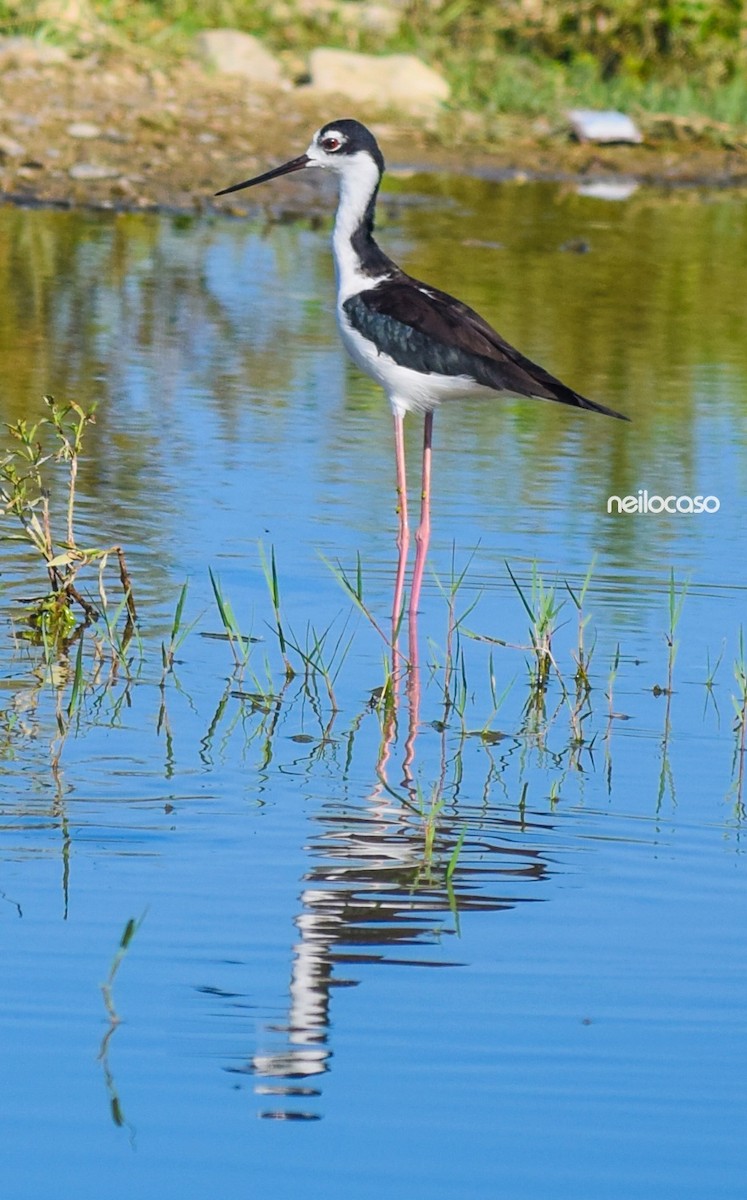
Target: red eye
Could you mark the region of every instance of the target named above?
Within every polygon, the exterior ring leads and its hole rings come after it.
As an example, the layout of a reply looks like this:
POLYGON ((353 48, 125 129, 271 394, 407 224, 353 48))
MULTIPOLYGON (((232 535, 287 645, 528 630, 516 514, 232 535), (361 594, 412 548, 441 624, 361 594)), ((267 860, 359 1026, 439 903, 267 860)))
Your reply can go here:
POLYGON ((332 136, 327 136, 322 141, 322 148, 326 151, 333 152, 339 149, 341 145, 341 142, 339 138, 332 136))

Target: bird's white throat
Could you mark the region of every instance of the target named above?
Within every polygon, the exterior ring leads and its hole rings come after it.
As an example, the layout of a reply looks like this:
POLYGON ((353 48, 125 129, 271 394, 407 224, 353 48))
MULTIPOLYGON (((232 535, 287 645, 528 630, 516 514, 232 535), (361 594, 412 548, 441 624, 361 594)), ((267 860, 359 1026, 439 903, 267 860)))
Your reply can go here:
POLYGON ((338 282, 338 304, 342 303, 351 296, 363 290, 376 286, 380 278, 373 278, 362 269, 360 258, 353 245, 353 239, 367 218, 367 211, 379 182, 379 169, 369 154, 362 152, 340 161, 339 180, 339 202, 335 221, 332 244, 338 282))

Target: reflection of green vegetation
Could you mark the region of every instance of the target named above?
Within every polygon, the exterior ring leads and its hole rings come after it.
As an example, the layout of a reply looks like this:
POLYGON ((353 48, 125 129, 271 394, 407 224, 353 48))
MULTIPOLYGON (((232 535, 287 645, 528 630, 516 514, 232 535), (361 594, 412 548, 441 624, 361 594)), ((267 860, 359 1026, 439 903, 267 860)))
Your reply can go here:
POLYGON ((121 1023, 121 1019, 115 1007, 113 991, 116 977, 129 948, 133 938, 143 922, 145 913, 139 919, 131 918, 127 921, 116 952, 112 960, 106 981, 101 986, 102 993, 110 1024, 112 1028, 121 1023))
POLYGON ((737 694, 731 696, 736 716, 735 727, 735 748, 733 770, 735 780, 734 789, 736 797, 737 811, 740 817, 745 816, 744 803, 745 756, 747 752, 747 657, 745 653, 744 634, 743 628, 739 627, 738 654, 734 664, 734 675, 737 686, 737 694))
MULTIPOLYGON (((408 663, 393 655, 384 665, 383 683, 362 706, 339 701, 331 686, 344 666, 360 688, 360 659, 347 632, 350 612, 334 618, 319 638, 309 620, 306 645, 295 637, 284 613, 282 644, 273 623, 275 649, 265 653, 266 686, 253 673, 253 642, 245 637, 210 718, 201 717, 200 758, 208 768, 217 744, 223 754, 238 732, 243 738, 242 756, 254 745, 259 751, 258 773, 263 779, 283 739, 295 745, 294 773, 310 773, 318 760, 337 764, 347 779, 362 722, 378 718, 382 737, 365 770, 396 805, 409 829, 407 887, 441 890, 455 916, 460 904, 460 873, 471 844, 458 803, 463 787, 469 796, 476 786, 463 765, 471 744, 479 746, 489 766, 481 791, 486 807, 495 783, 518 800, 522 822, 530 770, 537 766, 548 779, 547 788, 555 804, 569 776, 595 771, 594 746, 604 736, 607 776, 611 783, 613 726, 621 716, 612 705, 623 659, 618 648, 608 681, 595 677, 584 650, 591 579, 567 588, 578 614, 578 627, 560 644, 561 625, 551 629, 558 611, 557 592, 542 585, 534 565, 529 582, 515 584, 518 598, 533 621, 529 645, 517 646, 497 636, 492 620, 485 632, 466 631, 454 605, 465 574, 453 571, 451 590, 444 589, 446 624, 445 651, 433 647, 422 679, 414 655, 408 663), (500 656, 502 674, 529 652, 534 666, 525 689, 509 684, 500 699, 496 696, 494 656, 500 656), (424 787, 414 769, 417 743, 435 735, 440 743, 437 774, 424 787), (502 731, 489 729, 484 719, 487 701, 505 713, 502 731), (402 752, 402 782, 389 782, 396 747, 402 752), (247 671, 257 681, 257 692, 237 687, 247 671), (420 711, 427 706, 442 716, 426 723, 420 711), (518 768, 518 781, 507 776, 513 757, 518 768), (484 687, 486 657, 491 683, 484 687), (328 635, 334 650, 324 651, 328 635), (575 678, 575 690, 563 677, 575 678), (465 642, 477 650, 465 653, 465 642)), ((138 687, 116 696, 117 671, 101 672, 101 656, 79 640, 73 668, 64 649, 54 658, 47 647, 24 647, 24 653, 35 655, 37 684, 31 701, 35 727, 18 719, 24 687, 0 716, 0 752, 4 758, 19 756, 44 733, 43 697, 52 697, 54 736, 47 764, 54 780, 63 828, 65 823, 60 757, 63 745, 95 727, 114 727, 122 703, 134 708, 138 697, 158 696, 157 733, 166 733, 166 776, 175 773, 178 740, 167 713, 168 695, 186 696, 195 715, 199 706, 175 676, 175 649, 188 658, 187 636, 195 623, 184 625, 186 586, 179 591, 168 645, 152 633, 142 642, 138 687)), ((737 668, 735 790, 741 804, 745 733, 744 653, 740 636, 737 668)), ((668 787, 674 803, 674 770, 670 761, 672 686, 667 691, 657 805, 668 787)), ((668 679, 671 686, 675 637, 682 601, 672 586, 669 599, 668 679)), ((629 698, 637 685, 633 655, 627 656, 623 684, 629 698)), ((281 587, 278 581, 269 601, 274 620, 281 587)), ((352 603, 350 579, 338 570, 342 587, 352 603)), ((358 564, 355 591, 363 595, 363 566, 358 564)), ((480 629, 486 626, 472 603, 468 610, 480 629)), ((223 613, 231 608, 219 587, 223 613)), ((713 691, 712 671, 703 683, 713 691)), ((714 741, 720 752, 727 739, 714 741)), ((112 1031, 117 1021, 111 1002, 112 1031)))
MULTIPOLYGON (((109 424, 109 402, 119 398, 123 386, 119 353, 123 344, 155 353, 159 368, 157 383, 164 416, 178 400, 175 390, 183 364, 188 363, 212 394, 217 413, 230 396, 243 399, 248 386, 262 403, 267 393, 287 390, 293 371, 292 355, 277 356, 276 330, 269 322, 283 318, 286 345, 316 337, 322 316, 317 307, 299 317, 304 327, 288 326, 294 316, 280 299, 281 283, 292 280, 299 261, 298 230, 278 229, 271 247, 257 241, 257 258, 271 258, 279 278, 277 303, 268 305, 264 297, 251 336, 234 324, 229 310, 217 300, 206 278, 206 260, 217 238, 210 224, 184 226, 184 219, 122 214, 113 217, 4 208, 0 217, 0 285, 6 289, 0 312, 0 351, 5 369, 0 384, 0 412, 6 422, 25 415, 29 396, 54 390, 60 395, 75 395, 84 409, 98 402, 97 426, 100 443, 116 435, 129 455, 140 452, 140 462, 128 464, 126 475, 147 469, 148 429, 140 429, 134 443, 109 424), (243 378, 244 390, 236 397, 235 377, 243 378)), ((235 226, 236 248, 246 238, 243 226, 235 226)), ((227 421, 235 418, 235 406, 225 413, 227 421)), ((96 445, 96 429, 90 440, 96 445)))
POLYGON ((587 392, 625 405, 636 422, 654 423, 664 404, 678 406, 680 418, 693 393, 693 372, 711 365, 747 373, 741 298, 747 255, 743 234, 744 202, 740 196, 689 191, 667 196, 644 189, 623 204, 599 202, 553 184, 506 186, 469 178, 418 176, 387 181, 388 190, 422 197, 422 203, 405 208, 400 219, 409 248, 404 260, 413 274, 458 293, 475 306, 513 342, 542 360, 563 378, 580 380, 587 392), (583 234, 590 253, 577 254, 561 251, 583 234))
MULTIPOLYGON (((573 482, 575 503, 591 494, 597 546, 620 563, 633 563, 641 538, 667 539, 667 525, 608 519, 604 506, 607 496, 634 494, 643 486, 686 495, 716 491, 722 478, 704 470, 700 429, 705 395, 741 439, 741 412, 747 376, 747 346, 743 334, 743 281, 747 267, 747 247, 743 236, 744 202, 741 196, 690 191, 667 195, 643 189, 625 204, 603 203, 551 185, 498 186, 483 180, 419 176, 388 181, 391 192, 420 196, 424 202, 404 207, 396 233, 407 239, 404 265, 420 278, 459 294, 487 317, 509 341, 580 390, 630 415, 632 428, 521 400, 462 407, 462 437, 471 433, 476 447, 472 467, 490 503, 496 479, 510 479, 512 501, 518 511, 531 511, 567 477, 568 460, 580 464, 573 482), (582 234, 590 242, 589 254, 568 253, 561 248, 582 234)), ((444 411, 441 428, 452 418, 444 411)))
MULTIPOLYGON (((607 205, 546 185, 500 187, 484 180, 420 177, 388 182, 391 198, 405 191, 424 202, 397 209, 397 225, 382 229, 382 241, 419 277, 464 295, 512 342, 578 388, 632 415, 632 428, 520 400, 461 407, 462 434, 480 450, 471 457, 471 477, 492 504, 497 478, 511 478, 514 503, 523 511, 535 509, 568 473, 568 461, 587 464, 573 482, 579 496, 593 490, 598 549, 625 563, 634 559, 642 524, 595 513, 601 496, 629 494, 666 473, 667 487, 688 494, 701 479, 696 411, 706 388, 726 415, 737 414, 747 375, 747 347, 742 336, 743 280, 747 265, 741 199, 724 194, 681 193, 670 198, 644 191, 625 204, 607 205), (559 250, 581 232, 590 241, 591 253, 580 255, 559 250)), ((0 386, 0 413, 7 422, 26 416, 28 397, 54 389, 88 407, 97 402, 97 424, 88 432, 92 454, 81 466, 80 491, 94 496, 104 487, 138 509, 157 493, 168 513, 172 486, 162 448, 166 429, 177 443, 181 440, 182 389, 200 388, 206 427, 230 449, 248 410, 263 420, 262 441, 280 446, 292 441, 296 422, 293 393, 311 392, 308 403, 328 402, 328 384, 308 380, 309 364, 322 347, 338 352, 332 315, 333 278, 325 241, 298 225, 273 228, 272 238, 249 237, 242 224, 175 226, 171 219, 139 215, 110 217, 5 209, 0 214, 0 356, 6 366, 0 386), (307 305, 308 296, 321 296, 324 304, 307 305), (140 386, 132 400, 132 373, 140 386)), ((349 390, 348 411, 382 407, 381 393, 365 379, 349 390)), ((388 439, 388 428, 376 425, 370 436, 388 439)), ((445 413, 439 428, 447 429, 454 416, 445 413)))
POLYGON ((112 1121, 119 1127, 128 1126, 132 1137, 133 1131, 125 1117, 108 1060, 110 1041, 121 1020, 114 1003, 114 983, 125 956, 136 933, 142 924, 145 914, 138 919, 131 918, 127 921, 116 952, 112 960, 106 981, 100 985, 109 1021, 109 1026, 102 1040, 98 1057, 103 1069, 105 1082, 109 1096, 112 1121))

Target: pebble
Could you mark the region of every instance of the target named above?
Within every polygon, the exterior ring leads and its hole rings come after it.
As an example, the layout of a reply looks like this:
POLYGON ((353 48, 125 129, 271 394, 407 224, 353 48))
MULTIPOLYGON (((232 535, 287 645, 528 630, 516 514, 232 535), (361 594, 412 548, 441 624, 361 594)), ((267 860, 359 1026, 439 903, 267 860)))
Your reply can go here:
POLYGON ((21 112, 5 110, 4 117, 6 121, 11 122, 15 125, 22 126, 26 128, 37 128, 40 124, 40 120, 37 115, 21 112))
POLYGON ((4 135, 0 135, 0 154, 6 157, 15 158, 22 157, 25 153, 25 148, 18 142, 14 139, 4 135))
POLYGON ((600 143, 627 143, 640 144, 643 140, 642 134, 628 114, 612 110, 571 109, 566 113, 567 117, 574 133, 579 140, 600 143))
POLYGON ((119 169, 115 167, 102 164, 90 163, 77 163, 70 167, 68 173, 71 179, 78 181, 94 182, 100 180, 104 180, 118 177, 121 173, 119 169))
POLYGON ((579 254, 585 254, 591 252, 591 245, 586 239, 580 238, 572 238, 559 246, 560 251, 565 252, 579 254))
POLYGON ((79 139, 94 139, 101 136, 101 131, 99 127, 91 122, 83 121, 79 121, 71 123, 67 128, 67 134, 71 137, 79 139))
POLYGON ((120 176, 111 186, 111 191, 113 195, 129 198, 134 198, 138 195, 132 180, 124 176, 120 176))

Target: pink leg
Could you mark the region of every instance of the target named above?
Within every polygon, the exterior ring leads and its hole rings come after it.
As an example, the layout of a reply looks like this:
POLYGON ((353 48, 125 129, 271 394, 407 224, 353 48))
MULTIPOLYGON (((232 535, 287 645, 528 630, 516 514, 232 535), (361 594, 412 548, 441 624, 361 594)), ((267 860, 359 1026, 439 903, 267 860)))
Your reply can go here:
POLYGON ((392 612, 393 634, 395 640, 401 615, 405 576, 410 537, 409 532, 403 420, 402 416, 395 413, 394 420, 399 528, 396 544, 399 552, 392 612))
POLYGON ((425 417, 424 430, 420 524, 415 535, 416 545, 416 553, 409 609, 410 620, 417 614, 421 587, 430 536, 431 452, 432 444, 433 412, 428 412, 425 417))

